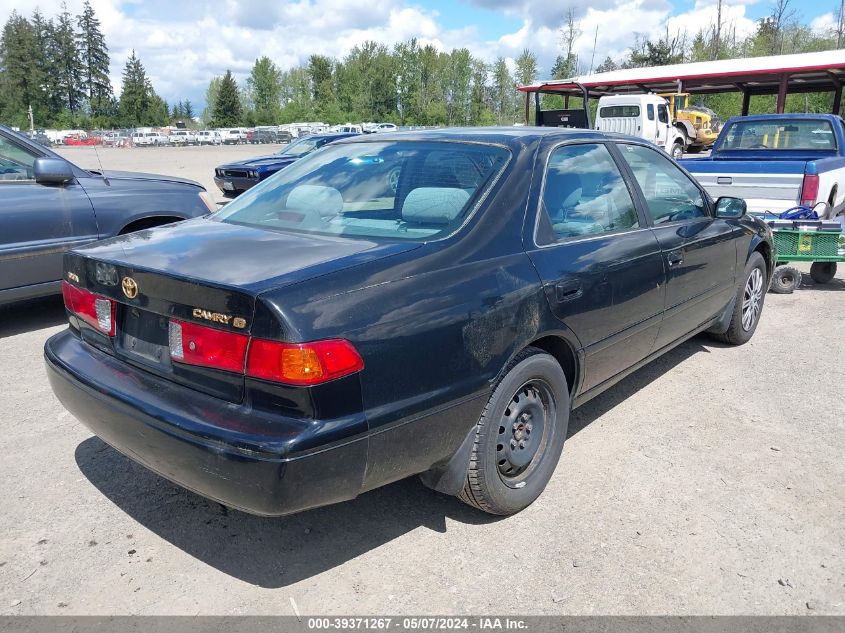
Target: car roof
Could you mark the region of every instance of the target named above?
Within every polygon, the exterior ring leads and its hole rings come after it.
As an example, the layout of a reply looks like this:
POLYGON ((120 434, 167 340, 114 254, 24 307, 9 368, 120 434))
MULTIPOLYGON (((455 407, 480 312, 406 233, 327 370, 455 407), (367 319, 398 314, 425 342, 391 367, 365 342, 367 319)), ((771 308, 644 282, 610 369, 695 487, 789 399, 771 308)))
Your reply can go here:
POLYGON ((431 130, 401 131, 381 133, 374 135, 357 135, 343 142, 378 142, 404 140, 423 141, 456 141, 486 143, 505 145, 515 149, 529 142, 535 142, 547 138, 592 140, 614 139, 639 140, 634 137, 585 129, 529 126, 509 127, 447 128, 431 130))
POLYGON ((314 134, 305 136, 300 138, 314 139, 312 138, 335 140, 353 137, 363 136, 362 134, 354 133, 321 133, 319 134, 314 134))

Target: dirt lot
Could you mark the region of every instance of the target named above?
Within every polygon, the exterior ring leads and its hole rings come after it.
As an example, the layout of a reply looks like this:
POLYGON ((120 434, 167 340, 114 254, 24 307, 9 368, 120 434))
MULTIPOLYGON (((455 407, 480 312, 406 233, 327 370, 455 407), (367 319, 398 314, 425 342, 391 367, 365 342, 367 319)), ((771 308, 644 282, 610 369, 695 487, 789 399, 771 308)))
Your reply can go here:
MULTIPOLYGON (((841 275, 832 284, 818 288, 805 274, 803 288, 790 296, 769 295, 757 335, 746 347, 728 348, 698 337, 644 368, 575 413, 560 466, 543 496, 525 512, 507 519, 494 519, 426 489, 413 478, 370 493, 351 502, 280 519, 262 519, 226 510, 145 471, 103 444, 61 408, 48 387, 40 355, 44 339, 65 327, 60 298, 0 308, 0 496, 0 614, 293 614, 337 613, 726 614, 845 614, 845 369, 842 331, 845 284, 841 275)), ((254 147, 100 151, 103 167, 183 174, 209 185, 212 167, 226 159, 254 154, 254 147)), ((65 150, 83 166, 97 165, 92 150, 65 150)))

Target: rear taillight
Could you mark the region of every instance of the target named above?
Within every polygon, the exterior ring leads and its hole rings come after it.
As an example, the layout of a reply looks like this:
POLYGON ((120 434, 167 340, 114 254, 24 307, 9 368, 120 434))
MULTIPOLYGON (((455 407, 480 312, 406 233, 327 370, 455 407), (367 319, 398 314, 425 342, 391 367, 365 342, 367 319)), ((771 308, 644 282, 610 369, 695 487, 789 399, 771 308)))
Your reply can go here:
POLYGON ((172 361, 240 373, 264 380, 298 386, 314 386, 359 371, 363 368, 363 361, 350 342, 336 339, 305 343, 288 343, 259 339, 183 321, 171 320, 169 327, 169 344, 172 361))
POLYGON ((110 336, 115 336, 115 302, 107 298, 95 294, 64 281, 62 281, 62 291, 65 305, 68 310, 99 331, 110 336))
POLYGON ((246 366, 246 375, 253 377, 288 384, 306 386, 318 384, 360 371, 363 367, 363 361, 351 343, 345 340, 337 339, 298 344, 258 339, 252 339, 249 350, 246 366))
POLYGON ((249 340, 248 336, 175 320, 171 320, 169 326, 169 343, 172 360, 187 364, 202 366, 235 372, 243 373, 246 350, 249 340))
POLYGON ((800 202, 803 206, 813 207, 816 203, 818 197, 819 187, 819 176, 808 174, 804 176, 801 193, 800 202))

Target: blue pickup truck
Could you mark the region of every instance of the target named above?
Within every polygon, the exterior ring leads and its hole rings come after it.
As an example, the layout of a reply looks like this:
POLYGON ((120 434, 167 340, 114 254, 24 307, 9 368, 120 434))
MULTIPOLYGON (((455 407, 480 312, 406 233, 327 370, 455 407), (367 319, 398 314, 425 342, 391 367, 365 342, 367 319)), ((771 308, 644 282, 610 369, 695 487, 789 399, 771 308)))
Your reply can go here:
POLYGON ((801 204, 811 206, 823 201, 829 203, 823 217, 832 218, 845 209, 845 123, 839 116, 827 114, 780 114, 737 117, 730 118, 725 124, 708 157, 678 161, 701 183, 714 199, 724 196, 744 198, 751 213, 780 213, 801 204))

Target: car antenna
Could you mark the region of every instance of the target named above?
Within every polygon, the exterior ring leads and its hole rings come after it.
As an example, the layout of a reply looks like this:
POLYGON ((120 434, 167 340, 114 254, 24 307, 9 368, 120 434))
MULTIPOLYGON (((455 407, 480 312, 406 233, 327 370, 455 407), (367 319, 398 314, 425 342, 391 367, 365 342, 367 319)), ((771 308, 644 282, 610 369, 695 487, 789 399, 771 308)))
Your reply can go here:
POLYGON ((96 145, 92 146, 95 152, 96 157, 100 168, 100 174, 103 180, 107 186, 110 186, 110 183, 108 179, 105 174, 99 154, 96 145))

